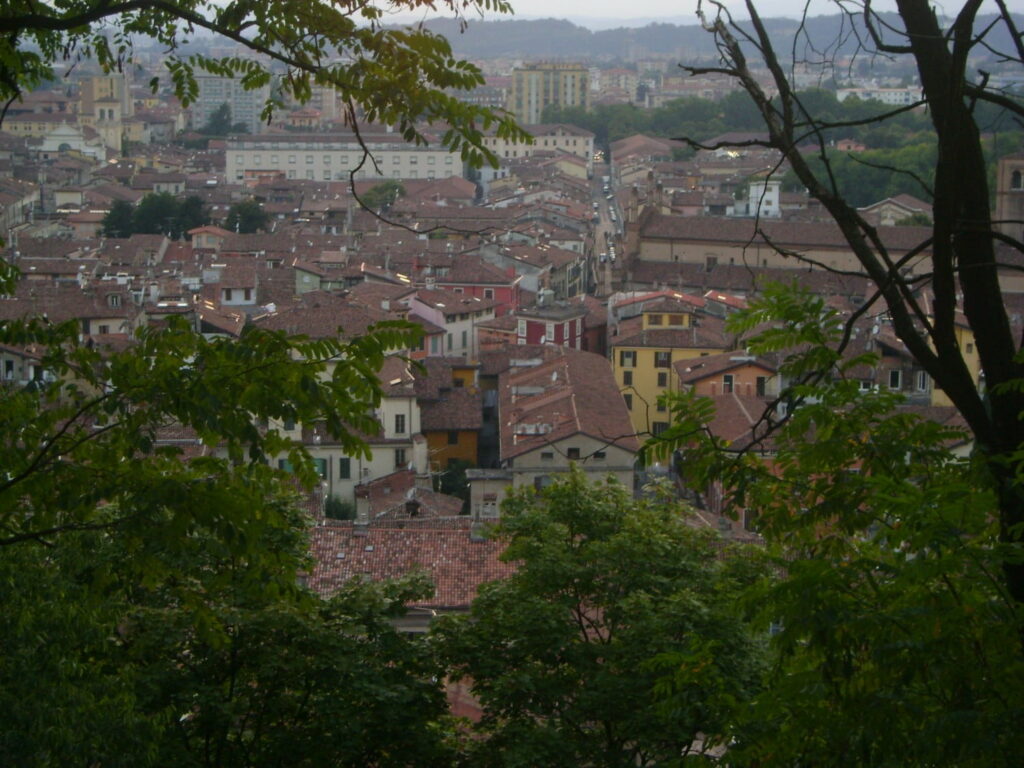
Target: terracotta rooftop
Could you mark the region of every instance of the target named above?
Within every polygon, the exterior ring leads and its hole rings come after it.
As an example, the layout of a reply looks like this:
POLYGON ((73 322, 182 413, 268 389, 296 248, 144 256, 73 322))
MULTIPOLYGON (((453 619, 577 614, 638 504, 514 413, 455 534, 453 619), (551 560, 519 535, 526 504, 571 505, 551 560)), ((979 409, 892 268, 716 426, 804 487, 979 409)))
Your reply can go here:
POLYGON ((553 352, 544 352, 542 348, 532 347, 537 353, 536 364, 510 367, 499 379, 499 422, 501 459, 506 460, 576 434, 584 434, 634 452, 638 446, 625 404, 618 390, 609 361, 600 355, 553 346, 553 352))
POLYGON ((362 578, 377 581, 396 578, 415 570, 422 570, 428 574, 435 586, 435 595, 414 605, 425 608, 467 610, 481 584, 510 576, 515 570, 515 565, 499 560, 505 545, 490 540, 474 541, 468 530, 432 527, 370 525, 356 535, 354 523, 336 523, 312 528, 310 536, 314 565, 309 577, 309 586, 323 596, 329 596, 350 578, 362 578))

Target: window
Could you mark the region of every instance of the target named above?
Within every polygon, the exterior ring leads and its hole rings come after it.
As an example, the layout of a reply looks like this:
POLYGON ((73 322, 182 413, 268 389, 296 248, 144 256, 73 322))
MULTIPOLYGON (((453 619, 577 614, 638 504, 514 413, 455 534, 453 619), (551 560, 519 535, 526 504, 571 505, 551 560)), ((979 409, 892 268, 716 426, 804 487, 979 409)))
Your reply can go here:
POLYGON ((306 154, 305 159, 306 164, 312 164, 313 162, 313 155, 307 155, 306 154))
POLYGON ((928 374, 922 370, 917 373, 917 390, 920 392, 924 392, 928 391, 928 374))
POLYGON ((969 342, 966 345, 966 353, 969 354, 973 354, 974 352, 974 344, 969 342))
POLYGON ((623 395, 627 410, 632 410, 632 399, 633 401, 632 395, 627 393, 623 395))
POLYGON ((649 325, 656 326, 661 326, 663 323, 663 316, 660 314, 649 314, 648 319, 649 325))
POLYGON ((121 297, 119 294, 115 294, 111 293, 113 294, 108 294, 108 306, 112 308, 119 308, 121 305, 121 297))
POLYGON ((452 156, 448 155, 445 159, 445 164, 448 165, 452 165, 453 161, 452 156))
POLYGON ((636 350, 629 350, 627 351, 620 351, 620 367, 629 367, 631 368, 636 366, 636 350))
POLYGON ((394 450, 395 464, 395 469, 400 469, 404 467, 406 463, 406 450, 403 448, 398 448, 394 450))
POLYGON ((890 389, 897 390, 901 389, 901 371, 897 369, 889 370, 889 381, 888 385, 890 389))
POLYGON ((667 430, 669 425, 668 422, 654 421, 656 422, 652 422, 651 429, 653 435, 657 436, 661 434, 667 430))
POLYGON ((243 291, 244 298, 247 302, 248 301, 252 299, 252 289, 250 288, 245 288, 243 291))
POLYGON ((541 460, 550 461, 554 459, 554 453, 551 451, 545 451, 540 454, 541 460))
POLYGON ((316 471, 319 477, 324 480, 328 480, 328 462, 326 458, 314 458, 313 460, 316 471))
POLYGON ((349 458, 340 458, 338 461, 338 479, 351 479, 351 462, 349 458))
POLYGON ((277 463, 279 470, 287 472, 292 472, 293 468, 291 462, 286 459, 279 459, 277 463))
POLYGON ((526 336, 527 332, 527 322, 523 319, 519 319, 517 323, 517 336, 526 336))
POLYGON ((9 359, 4 361, 4 379, 14 379, 14 361, 9 359))
POLYGON ((604 460, 606 457, 606 451, 595 451, 592 456, 593 459, 598 460, 604 460))
POLYGON ((461 347, 466 350, 467 344, 467 330, 463 330, 461 333, 461 347))
POLYGON ((494 293, 493 289, 485 288, 483 292, 485 299, 494 299, 494 293))
POLYGON ((1020 170, 1014 170, 1011 176, 1011 189, 1018 190, 1022 188, 1022 175, 1020 170))
POLYGON ((758 397, 766 397, 766 390, 767 378, 764 376, 757 376, 756 379, 756 393, 758 397))
POLYGON ((98 329, 98 334, 109 334, 109 325, 101 324, 98 329))
POLYGON ((666 412, 667 408, 666 404, 662 398, 659 398, 656 405, 656 410, 659 412, 666 412))
POLYGON ((656 368, 669 368, 671 364, 671 351, 656 351, 654 354, 654 364, 656 368))
POLYGON ((657 387, 668 387, 668 372, 659 372, 657 375, 657 387))
POLYGON ((296 155, 292 154, 291 153, 288 157, 288 163, 291 164, 295 164, 296 162, 296 155))
POLYGON ((447 348, 450 352, 451 351, 453 347, 453 334, 448 332, 447 337, 447 348))
POLYGON ((277 165, 279 161, 278 155, 274 154, 275 155, 271 155, 271 162, 273 165, 277 165))
POLYGON ((555 337, 554 332, 554 324, 548 321, 545 328, 545 340, 549 342, 553 342, 555 337))
POLYGON ((567 458, 571 460, 579 460, 580 456, 580 449, 577 447, 571 447, 567 449, 567 458))
POLYGON ((668 318, 668 324, 671 326, 679 326, 683 325, 683 315, 679 314, 671 314, 668 318))
POLYGON ((327 154, 323 156, 323 163, 327 165, 331 165, 331 155, 327 154))
POLYGON ((733 392, 734 384, 734 378, 732 374, 725 374, 723 377, 723 393, 729 393, 733 392))
POLYGON ((285 418, 283 422, 283 429, 286 431, 292 431, 296 428, 296 423, 294 419, 290 418, 285 418))
POLYGON ((395 414, 395 434, 404 434, 406 429, 406 418, 404 414, 395 414))
POLYGON ((458 431, 450 430, 447 434, 447 445, 457 445, 459 441, 459 435, 458 431))

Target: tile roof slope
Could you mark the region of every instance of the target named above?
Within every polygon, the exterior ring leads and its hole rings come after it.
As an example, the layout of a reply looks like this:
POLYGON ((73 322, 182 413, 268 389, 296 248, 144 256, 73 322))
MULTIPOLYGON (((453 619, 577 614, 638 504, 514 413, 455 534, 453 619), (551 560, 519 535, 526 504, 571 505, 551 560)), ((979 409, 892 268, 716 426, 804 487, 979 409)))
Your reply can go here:
POLYGON ((719 354, 681 360, 675 362, 674 367, 682 383, 691 383, 746 365, 752 365, 760 367, 774 374, 776 370, 775 364, 764 358, 756 358, 742 354, 742 352, 726 352, 719 354))
POLYGON ((369 526, 363 535, 355 535, 352 522, 314 527, 309 535, 314 564, 309 577, 309 587, 326 597, 338 590, 347 580, 357 577, 380 581, 399 577, 415 570, 424 570, 435 584, 435 595, 413 604, 420 607, 439 609, 467 609, 475 597, 480 584, 509 577, 515 570, 515 564, 500 561, 505 544, 491 540, 475 541, 465 529, 369 526))
POLYGON ((426 431, 459 430, 480 430, 483 422, 482 411, 483 405, 481 392, 454 387, 440 394, 437 400, 421 403, 421 430, 426 431))
MULTIPOLYGON (((652 212, 646 216, 640 230, 640 237, 744 244, 750 242, 765 244, 765 239, 779 246, 793 248, 822 247, 848 250, 849 246, 835 222, 793 222, 712 217, 683 217, 652 212)), ((881 228, 878 233, 887 248, 908 251, 918 246, 932 235, 929 227, 914 227, 894 226, 881 228)))
POLYGON ((639 445, 607 359, 599 355, 555 346, 557 352, 550 358, 538 365, 523 368, 512 368, 499 379, 499 426, 502 459, 507 459, 580 433, 634 452, 639 445), (527 424, 544 424, 551 428, 540 434, 524 434, 517 426, 527 424), (523 388, 540 389, 539 394, 521 394, 523 388))

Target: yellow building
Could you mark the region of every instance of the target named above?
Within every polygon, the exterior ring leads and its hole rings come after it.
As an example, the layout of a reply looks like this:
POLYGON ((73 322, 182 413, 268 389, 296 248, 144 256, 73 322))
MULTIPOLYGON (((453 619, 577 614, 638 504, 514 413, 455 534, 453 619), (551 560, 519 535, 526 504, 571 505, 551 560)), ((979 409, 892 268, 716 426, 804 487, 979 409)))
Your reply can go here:
POLYGON ((619 323, 617 333, 609 341, 615 379, 626 403, 634 429, 639 434, 658 434, 669 427, 671 419, 668 409, 658 403, 659 396, 678 387, 674 366, 677 361, 725 352, 731 346, 720 319, 694 313, 692 305, 670 298, 646 305, 639 316, 619 323))
MULTIPOLYGON (((980 385, 981 373, 981 366, 973 332, 962 314, 958 313, 956 319, 954 331, 958 345, 965 363, 975 383, 980 385)), ((931 386, 931 406, 952 406, 952 402, 946 393, 937 386, 931 386)))
POLYGON ((562 107, 582 107, 590 109, 589 70, 581 64, 538 62, 527 64, 513 71, 512 87, 509 98, 508 109, 515 114, 520 123, 536 124, 541 122, 544 109, 550 105, 562 107))

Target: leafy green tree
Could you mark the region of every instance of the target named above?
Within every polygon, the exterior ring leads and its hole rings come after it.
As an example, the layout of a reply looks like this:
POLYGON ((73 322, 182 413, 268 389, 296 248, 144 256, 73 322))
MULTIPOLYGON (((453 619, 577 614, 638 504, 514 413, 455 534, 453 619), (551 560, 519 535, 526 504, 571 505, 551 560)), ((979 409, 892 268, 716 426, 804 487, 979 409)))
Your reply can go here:
MULTIPOLYGON (((692 74, 728 74, 742 87, 772 146, 780 151, 800 181, 832 217, 873 290, 865 312, 876 302, 882 303, 896 333, 914 359, 955 406, 968 425, 984 472, 979 476, 998 498, 999 539, 1003 556, 997 579, 1018 607, 1024 606, 1024 559, 1017 554, 1024 545, 1024 493, 1019 472, 1024 442, 1024 363, 1000 282, 1006 259, 998 250, 1007 247, 1013 259, 1024 250, 1020 229, 1010 222, 997 222, 991 205, 990 170, 983 133, 993 112, 977 109, 985 104, 1011 123, 1024 118, 1024 106, 985 78, 976 78, 972 63, 979 56, 1000 58, 1004 72, 1019 73, 1024 64, 1017 19, 1000 3, 989 18, 981 18, 982 4, 967 0, 940 17, 928 0, 899 0, 898 18, 884 17, 869 3, 858 9, 836 3, 863 32, 856 37, 868 48, 861 55, 896 56, 917 72, 936 153, 920 183, 932 191, 933 224, 913 248, 906 244, 895 252, 858 210, 829 169, 834 153, 821 141, 815 155, 825 163, 823 171, 799 151, 801 142, 841 126, 808 112, 791 78, 796 61, 785 60, 805 50, 830 50, 834 41, 808 40, 806 29, 798 43, 780 53, 754 2, 745 3, 750 22, 737 23, 721 3, 705 21, 715 40, 721 59, 715 67, 683 67, 692 74), (962 333, 965 324, 970 330, 983 377, 976 374, 962 333), (750 68, 760 64, 771 78, 766 88, 750 68), (926 304, 919 299, 925 282, 930 293, 926 304), (1007 35, 997 41, 988 34, 996 28, 1007 35)), ((902 120, 908 108, 876 105, 875 124, 902 120)), ((916 169, 892 167, 890 173, 908 175, 916 169)), ((1019 652, 1024 653, 1024 631, 1018 637, 1019 652)))
POLYGON ((361 196, 362 203, 368 208, 375 211, 385 211, 400 197, 404 196, 406 191, 402 184, 394 180, 388 180, 371 188, 361 196))
POLYGON ((208 224, 211 220, 201 197, 190 195, 179 201, 176 226, 177 236, 180 240, 189 230, 208 224))
MULTIPOLYGON (((151 766, 408 765, 411 754, 419 765, 451 765, 444 742, 446 709, 438 668, 422 642, 398 632, 392 623, 409 600, 422 599, 431 588, 421 577, 394 584, 350 583, 327 602, 293 587, 285 595, 262 589, 244 560, 226 558, 218 540, 197 529, 186 551, 179 547, 161 557, 174 569, 172 578, 140 580, 121 564, 133 556, 122 539, 95 532, 71 532, 58 537, 51 546, 9 547, 0 552, 0 591, 9 619, 0 630, 6 654, 0 659, 0 703, 10 715, 0 731, 0 750, 10 764, 47 766, 74 763, 151 766), (193 601, 184 601, 176 580, 192 580, 197 588, 193 601)), ((279 567, 288 571, 304 559, 303 524, 296 518, 292 529, 275 532, 270 540, 279 552, 279 567)))
POLYGON ((169 192, 149 193, 141 199, 135 209, 132 221, 132 232, 143 234, 163 234, 176 240, 175 234, 181 232, 178 223, 179 202, 175 196, 169 192))
POLYGON ((440 622, 435 638, 455 675, 468 677, 485 714, 468 746, 474 765, 616 766, 671 765, 722 740, 738 706, 756 691, 762 657, 734 604, 738 591, 763 575, 753 554, 723 549, 713 535, 689 526, 675 507, 633 501, 629 491, 616 483, 592 484, 575 469, 538 496, 527 490, 507 499, 496 535, 509 544, 503 558, 520 563, 512 578, 482 587, 469 615, 440 622))
POLYGON ((232 127, 230 106, 226 101, 212 112, 205 124, 198 129, 198 133, 215 136, 225 136, 231 132, 232 127))
POLYGON ((174 318, 164 328, 143 330, 126 351, 110 352, 80 343, 77 323, 0 322, 1 343, 39 348, 42 377, 29 388, 5 387, 0 416, 0 595, 9 619, 0 630, 0 709, 14 713, 0 732, 0 751, 11 764, 196 765, 277 765, 289 751, 322 759, 330 751, 336 765, 392 764, 394 744, 426 755, 439 746, 436 716, 442 706, 435 669, 387 625, 389 614, 420 587, 353 587, 337 602, 322 604, 297 586, 306 563, 303 521, 294 498, 295 479, 271 468, 269 459, 284 454, 307 487, 316 482, 315 466, 303 447, 262 422, 320 423, 353 456, 368 454, 362 435, 373 429, 381 394, 376 373, 388 351, 414 346, 416 334, 403 324, 385 323, 352 341, 291 339, 282 334, 248 329, 238 341, 205 339, 174 318), (159 442, 168 426, 194 435, 206 449, 186 460, 179 441, 159 442), (413 722, 391 710, 403 706, 413 722))
POLYGON ((269 217, 259 202, 253 199, 249 199, 232 205, 229 210, 225 220, 225 228, 232 231, 242 233, 254 233, 261 230, 268 230, 269 217))
MULTIPOLYGON (((66 5, 10 6, 0 22, 0 60, 14 63, 0 82, 0 101, 6 102, 54 77, 54 64, 78 56, 93 57, 104 72, 120 71, 121 63, 132 59, 132 39, 150 37, 163 48, 171 85, 185 107, 198 97, 195 69, 226 77, 238 77, 245 88, 255 89, 271 83, 272 70, 279 71, 280 90, 264 105, 263 118, 268 119, 284 95, 306 102, 314 85, 332 87, 341 93, 347 114, 360 115, 367 121, 395 125, 405 140, 424 144, 428 139, 419 127, 430 122, 447 124, 439 144, 459 153, 471 164, 497 160, 483 145, 484 132, 494 129, 501 138, 520 139, 525 136, 509 116, 462 102, 450 90, 468 90, 485 83, 478 67, 455 58, 448 40, 422 26, 403 28, 386 24, 386 13, 439 7, 421 0, 400 0, 386 9, 372 4, 340 5, 324 0, 298 4, 289 0, 211 2, 207 0, 147 0, 126 4, 86 0, 66 5), (250 50, 239 55, 215 58, 188 49, 185 29, 217 33, 250 50)), ((460 20, 482 11, 510 12, 510 6, 503 0, 445 0, 439 6, 460 20)), ((154 90, 160 86, 155 77, 149 84, 154 90)))
POLYGON ((147 194, 138 204, 133 212, 131 232, 142 234, 163 234, 174 240, 180 239, 189 229, 208 223, 209 219, 201 199, 195 196, 190 196, 182 200, 167 192, 147 194))
POLYGON ((126 201, 116 200, 112 204, 110 209, 103 219, 101 230, 104 237, 127 238, 132 234, 134 209, 132 205, 126 201))
POLYGON ((895 392, 862 392, 849 371, 874 361, 871 354, 845 359, 839 350, 844 332, 842 319, 820 298, 774 286, 729 322, 736 333, 770 328, 747 340, 751 353, 782 355, 788 413, 771 431, 771 466, 753 450, 736 450, 707 429, 715 410, 710 400, 683 393, 666 398, 678 420, 646 449, 663 457, 682 449, 679 469, 696 489, 712 484, 725 491, 729 507, 752 514, 783 579, 755 584, 744 599, 777 629, 772 648, 776 655, 762 690, 736 722, 730 761, 737 765, 895 766, 899 765, 1012 766, 1024 749, 1024 737, 1015 724, 1024 709, 1024 666, 1017 641, 1023 623, 1019 608, 999 577, 1003 561, 1017 552, 1000 541, 997 497, 979 461, 959 458, 949 449, 967 436, 896 408, 901 398, 895 392))

